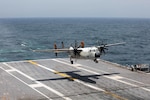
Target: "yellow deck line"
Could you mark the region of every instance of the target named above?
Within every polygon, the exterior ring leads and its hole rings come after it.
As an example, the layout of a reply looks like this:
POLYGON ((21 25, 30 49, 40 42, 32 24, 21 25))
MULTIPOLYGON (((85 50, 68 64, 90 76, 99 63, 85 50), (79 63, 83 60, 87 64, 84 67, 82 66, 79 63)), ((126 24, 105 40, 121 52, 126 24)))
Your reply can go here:
MULTIPOLYGON (((64 73, 58 72, 60 71, 53 70, 52 72, 61 76, 65 78, 67 78, 72 81, 74 81, 76 79, 64 73)), ((34 65, 38 66, 39 64, 31 60, 28 61, 28 62, 34 65)))
POLYGON ((125 98, 113 93, 109 91, 105 90, 104 93, 112 96, 113 97, 114 97, 120 100, 129 100, 125 98))
POLYGON ((58 72, 56 70, 55 74, 57 74, 63 77, 67 78, 72 81, 74 81, 76 79, 64 73, 58 72))
MULTIPOLYGON (((106 90, 104 90, 103 93, 110 95, 113 97, 118 99, 119 100, 129 100, 116 94, 106 90)), ((76 79, 64 73, 59 72, 55 70, 52 71, 52 72, 61 76, 69 79, 70 80, 74 81, 76 79)), ((28 61, 28 62, 34 65, 39 66, 39 64, 31 60, 28 61)))
POLYGON ((37 66, 39 65, 35 62, 31 60, 28 61, 28 62, 34 65, 38 65, 37 66))

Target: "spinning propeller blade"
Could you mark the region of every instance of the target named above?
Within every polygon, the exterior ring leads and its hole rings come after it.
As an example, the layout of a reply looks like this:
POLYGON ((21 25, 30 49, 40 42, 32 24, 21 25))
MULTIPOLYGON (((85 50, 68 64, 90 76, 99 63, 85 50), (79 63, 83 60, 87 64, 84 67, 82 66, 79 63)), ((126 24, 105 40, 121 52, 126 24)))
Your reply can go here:
POLYGON ((107 53, 104 51, 109 49, 104 46, 106 45, 104 45, 98 48, 100 52, 100 54, 105 53, 103 54, 107 53))
POLYGON ((107 47, 119 45, 122 45, 126 43, 124 42, 111 44, 104 44, 103 42, 101 45, 99 41, 98 40, 99 46, 97 46, 97 47, 101 54, 104 53, 105 55, 106 52, 104 51, 109 49, 107 47))

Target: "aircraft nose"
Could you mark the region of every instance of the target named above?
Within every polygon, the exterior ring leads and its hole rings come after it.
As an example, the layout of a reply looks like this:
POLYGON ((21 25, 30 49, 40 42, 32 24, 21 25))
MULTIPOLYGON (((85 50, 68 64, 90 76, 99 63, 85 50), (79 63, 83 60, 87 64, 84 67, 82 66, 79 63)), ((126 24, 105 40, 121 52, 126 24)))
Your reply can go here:
POLYGON ((95 57, 100 57, 100 53, 98 52, 96 52, 95 55, 95 57))

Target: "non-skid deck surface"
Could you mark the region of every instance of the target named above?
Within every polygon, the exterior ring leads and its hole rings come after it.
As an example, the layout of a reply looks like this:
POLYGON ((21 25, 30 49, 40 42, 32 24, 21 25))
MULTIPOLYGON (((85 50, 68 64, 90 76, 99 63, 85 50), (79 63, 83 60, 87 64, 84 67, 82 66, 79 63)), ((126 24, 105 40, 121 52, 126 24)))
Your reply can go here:
POLYGON ((0 100, 149 100, 150 96, 150 75, 148 74, 133 72, 130 71, 117 66, 117 65, 105 62, 100 60, 98 64, 90 60, 79 60, 73 64, 70 64, 69 59, 65 58, 58 58, 56 59, 52 59, 32 60, 24 61, 6 62, 0 63, 0 100))

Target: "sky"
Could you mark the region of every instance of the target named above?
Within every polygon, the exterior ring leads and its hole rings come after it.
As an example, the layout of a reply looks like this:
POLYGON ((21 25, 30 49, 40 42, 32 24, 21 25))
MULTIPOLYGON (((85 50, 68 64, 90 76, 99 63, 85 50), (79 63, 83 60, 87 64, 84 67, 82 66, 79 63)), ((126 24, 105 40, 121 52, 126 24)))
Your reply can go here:
POLYGON ((8 18, 33 17, 103 17, 101 18, 107 17, 128 18, 150 18, 150 0, 0 0, 0 18, 8 18))

